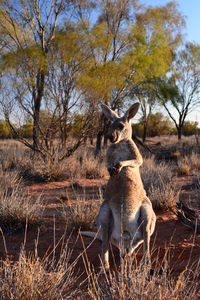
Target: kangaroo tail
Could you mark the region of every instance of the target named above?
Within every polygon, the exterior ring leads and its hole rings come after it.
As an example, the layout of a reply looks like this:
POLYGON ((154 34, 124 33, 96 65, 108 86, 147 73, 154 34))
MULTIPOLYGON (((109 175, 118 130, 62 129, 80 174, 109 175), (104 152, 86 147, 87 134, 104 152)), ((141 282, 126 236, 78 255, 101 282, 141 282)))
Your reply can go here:
POLYGON ((86 231, 82 231, 80 232, 83 236, 87 236, 92 238, 97 239, 101 241, 102 241, 101 235, 100 232, 96 232, 86 231))

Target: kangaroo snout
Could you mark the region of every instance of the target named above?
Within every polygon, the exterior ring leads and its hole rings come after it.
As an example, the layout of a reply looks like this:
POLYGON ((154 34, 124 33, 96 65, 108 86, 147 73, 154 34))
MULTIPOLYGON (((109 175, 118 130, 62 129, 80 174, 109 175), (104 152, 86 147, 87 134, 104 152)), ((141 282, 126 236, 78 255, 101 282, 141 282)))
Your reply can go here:
POLYGON ((115 132, 113 132, 109 134, 108 137, 111 143, 113 143, 117 142, 118 138, 118 134, 115 132))

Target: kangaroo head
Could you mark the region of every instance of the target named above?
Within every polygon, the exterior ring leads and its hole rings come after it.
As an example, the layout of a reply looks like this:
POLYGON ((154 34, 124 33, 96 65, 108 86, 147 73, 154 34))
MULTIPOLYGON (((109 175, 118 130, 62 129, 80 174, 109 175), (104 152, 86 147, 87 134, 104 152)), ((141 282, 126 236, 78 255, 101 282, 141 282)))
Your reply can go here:
POLYGON ((139 108, 139 103, 135 103, 130 107, 124 115, 124 116, 120 118, 117 114, 106 105, 104 104, 101 105, 102 111, 104 114, 106 118, 107 118, 111 121, 111 125, 110 129, 109 138, 112 143, 117 143, 123 140, 127 139, 131 139, 132 135, 132 128, 130 120, 134 117, 137 112, 139 108))

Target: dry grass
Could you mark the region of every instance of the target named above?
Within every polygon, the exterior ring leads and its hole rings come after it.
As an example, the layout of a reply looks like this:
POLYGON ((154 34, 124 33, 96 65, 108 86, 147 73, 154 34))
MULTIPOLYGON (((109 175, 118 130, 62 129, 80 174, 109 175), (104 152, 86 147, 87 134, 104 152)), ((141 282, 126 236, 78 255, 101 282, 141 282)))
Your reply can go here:
POLYGON ((187 156, 181 157, 178 161, 178 171, 179 175, 193 175, 198 171, 200 170, 200 154, 193 152, 189 155, 185 155, 187 156))
POLYGON ((0 141, 0 168, 4 171, 15 171, 26 182, 41 182, 60 181, 67 178, 71 178, 75 179, 80 178, 90 178, 88 179, 102 178, 108 175, 103 158, 105 157, 105 153, 102 153, 100 157, 95 158, 94 154, 96 148, 85 145, 82 146, 71 156, 69 158, 59 162, 55 154, 54 161, 44 161, 39 157, 33 160, 30 154, 30 150, 18 142, 13 140, 12 141, 5 142, 0 141))
POLYGON ((174 206, 178 200, 179 196, 179 191, 172 183, 173 171, 173 167, 169 164, 163 163, 159 163, 155 162, 154 157, 144 159, 143 165, 141 169, 141 174, 145 189, 151 201, 154 208, 158 208, 164 210, 165 210, 174 206))
POLYGON ((74 269, 78 261, 70 262, 71 255, 71 251, 68 246, 69 240, 64 243, 64 236, 60 242, 65 246, 61 247, 58 260, 55 259, 56 246, 50 254, 41 259, 37 255, 37 247, 35 250, 35 254, 28 254, 27 256, 23 246, 17 261, 13 262, 8 256, 6 260, 0 260, 0 299, 5 300, 11 299, 20 300, 38 300, 45 299, 49 300, 66 299, 70 299, 79 295, 80 291, 77 287, 77 278, 74 269))
POLYGON ((33 160, 27 159, 28 160, 22 162, 19 168, 19 175, 23 178, 25 182, 39 182, 37 183, 43 182, 60 181, 66 178, 66 170, 65 165, 64 163, 60 163, 56 161, 52 162, 44 162, 42 159, 38 158, 37 160, 33 160))
POLYGON ((167 135, 165 136, 159 136, 148 138, 147 141, 150 144, 154 144, 161 143, 161 145, 166 146, 179 145, 179 146, 183 144, 185 145, 192 146, 196 146, 196 140, 195 136, 182 136, 182 137, 181 141, 178 141, 178 139, 176 135, 167 135))
POLYGON ((189 159, 190 158, 186 156, 184 157, 180 159, 179 158, 178 165, 178 174, 181 175, 190 175, 191 173, 191 165, 189 159))
POLYGON ((68 211, 67 213, 65 212, 64 216, 67 222, 68 226, 68 230, 72 231, 73 230, 77 231, 80 230, 94 230, 95 226, 95 221, 99 211, 100 204, 95 202, 91 204, 92 203, 85 203, 83 202, 73 206, 70 206, 68 211))
MULTIPOLYGON (((74 191, 75 195, 77 204, 69 205, 65 205, 63 202, 63 216, 66 221, 67 225, 69 231, 76 230, 74 231, 83 230, 94 230, 96 225, 95 225, 97 214, 98 216, 99 209, 101 204, 103 200, 102 192, 100 188, 99 191, 96 197, 96 199, 88 201, 86 198, 86 194, 84 193, 80 200, 80 198, 78 194, 77 195, 75 189, 74 191)), ((68 198, 68 196, 65 197, 68 198)))
POLYGON ((25 228, 26 223, 33 224, 38 223, 42 215, 43 210, 42 209, 42 202, 40 197, 33 203, 29 194, 23 190, 23 187, 20 180, 11 174, 11 176, 5 176, 3 181, 1 181, 0 186, 0 225, 3 230, 16 231, 20 229, 25 228))
POLYGON ((81 178, 89 178, 87 179, 103 178, 108 174, 103 157, 105 157, 105 153, 102 153, 100 157, 99 155, 96 159, 94 156, 95 150, 94 148, 88 148, 82 147, 72 156, 66 161, 66 167, 69 179, 70 178, 74 178, 72 179, 81 178))
POLYGON ((106 299, 135 300, 142 299, 146 300, 150 299, 167 300, 183 299, 187 300, 194 299, 198 299, 200 296, 199 283, 200 261, 196 262, 195 268, 190 269, 188 267, 176 277, 174 276, 172 271, 169 266, 169 261, 165 258, 163 262, 154 262, 153 274, 150 275, 148 267, 143 264, 143 262, 138 263, 135 258, 135 262, 132 258, 127 258, 121 265, 120 271, 110 271, 107 273, 104 271, 100 273, 94 274, 91 273, 90 266, 88 268, 88 276, 90 276, 88 293, 91 299, 106 299))

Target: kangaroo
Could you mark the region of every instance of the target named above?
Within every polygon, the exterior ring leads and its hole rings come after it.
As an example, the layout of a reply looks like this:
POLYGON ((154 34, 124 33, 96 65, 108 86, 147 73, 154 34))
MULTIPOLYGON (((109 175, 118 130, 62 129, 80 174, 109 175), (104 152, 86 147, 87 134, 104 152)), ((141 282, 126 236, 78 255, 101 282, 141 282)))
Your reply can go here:
MULTIPOLYGON (((126 254, 131 255, 136 248, 144 241, 144 249, 145 257, 150 263, 150 237, 153 233, 155 228, 156 218, 150 201, 145 192, 141 178, 139 169, 143 162, 142 157, 136 145, 132 139, 132 131, 131 120, 135 115, 139 108, 139 103, 134 103, 121 118, 105 104, 101 105, 103 114, 111 121, 111 124, 109 137, 111 144, 107 151, 106 162, 108 171, 110 175, 105 192, 105 199, 101 206, 97 219, 97 224, 99 228, 99 237, 102 241, 102 250, 101 257, 106 269, 109 269, 109 242, 120 248, 122 257, 126 254)), ((84 235, 94 236, 94 234, 87 234, 87 232, 83 232, 84 235)))

